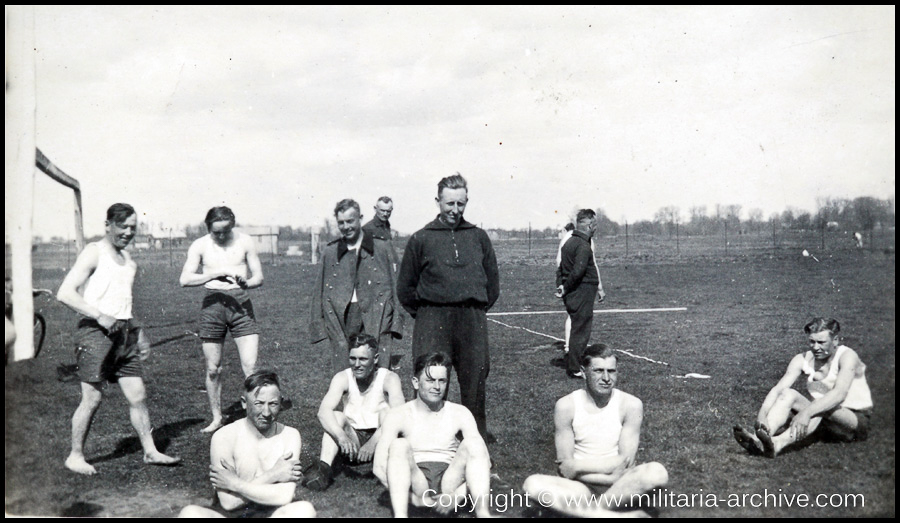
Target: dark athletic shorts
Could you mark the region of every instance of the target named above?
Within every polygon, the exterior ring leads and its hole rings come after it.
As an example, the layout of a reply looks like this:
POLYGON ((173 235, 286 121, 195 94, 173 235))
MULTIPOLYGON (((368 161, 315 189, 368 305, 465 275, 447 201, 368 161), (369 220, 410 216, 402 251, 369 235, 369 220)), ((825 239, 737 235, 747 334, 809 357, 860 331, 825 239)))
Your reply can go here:
POLYGON ((858 423, 853 435, 852 441, 865 441, 868 437, 871 421, 871 416, 873 411, 872 407, 867 409, 857 410, 853 409, 849 409, 856 415, 858 423))
MULTIPOLYGON (((342 464, 349 467, 352 467, 357 474, 366 474, 371 472, 372 461, 362 462, 355 459, 352 460, 343 454, 339 454, 338 459, 342 460, 342 464)), ((368 442, 373 436, 377 429, 354 429, 353 429, 358 439, 360 448, 368 442)))
POLYGON ((225 510, 217 501, 212 504, 210 509, 220 514, 226 518, 270 518, 275 511, 281 507, 277 506, 268 506, 250 502, 243 506, 233 510, 225 510))
POLYGON ((450 464, 442 462, 420 462, 416 464, 424 474, 427 480, 429 488, 439 494, 441 493, 441 484, 443 476, 448 468, 450 464))
POLYGON ((252 305, 247 291, 243 289, 225 290, 213 290, 207 289, 207 293, 203 300, 200 321, 200 338, 206 340, 224 340, 227 330, 231 330, 233 338, 259 333, 252 305))
POLYGON ((118 320, 111 335, 96 320, 84 318, 79 321, 77 335, 78 343, 75 350, 78 377, 84 383, 96 383, 107 381, 115 383, 122 377, 142 377, 142 366, 137 345, 139 330, 131 320, 118 320))

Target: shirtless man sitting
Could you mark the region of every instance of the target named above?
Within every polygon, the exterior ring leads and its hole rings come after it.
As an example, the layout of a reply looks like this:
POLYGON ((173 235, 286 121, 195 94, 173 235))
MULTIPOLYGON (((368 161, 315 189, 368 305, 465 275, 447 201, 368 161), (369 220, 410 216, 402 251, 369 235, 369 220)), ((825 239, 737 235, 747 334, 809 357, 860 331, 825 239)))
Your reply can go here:
POLYGON ((234 231, 235 217, 230 208, 222 206, 209 209, 205 219, 209 234, 195 240, 189 249, 180 279, 182 287, 205 286, 206 293, 202 303, 200 336, 206 361, 206 387, 213 419, 201 432, 210 433, 221 427, 223 423, 220 376, 222 367, 222 353, 226 332, 230 330, 238 349, 242 369, 245 377, 253 372, 256 365, 259 339, 257 326, 252 305, 247 290, 261 286, 263 282, 261 264, 252 237, 234 231))
POLYGON ((332 465, 339 453, 350 464, 371 462, 381 434, 379 430, 389 410, 405 403, 399 375, 378 365, 379 351, 377 339, 364 333, 350 338, 349 367, 334 376, 328 390, 319 407, 318 418, 325 430, 317 471, 307 471, 304 485, 314 490, 325 490, 331 484, 333 476, 332 465), (338 409, 345 396, 347 401, 342 411, 338 409))
MULTIPOLYGON (((668 484, 668 474, 664 466, 656 462, 636 464, 643 414, 643 404, 639 399, 616 388, 618 378, 616 353, 605 345, 600 343, 587 346, 581 358, 581 371, 584 376, 585 387, 557 400, 554 413, 558 476, 535 474, 526 479, 523 488, 530 496, 541 500, 543 505, 570 516, 587 517, 605 517, 626 515, 620 510, 636 504, 648 491, 668 484), (601 487, 610 487, 600 495, 596 495, 601 487), (572 499, 585 501, 571 504, 572 499)), ((627 515, 646 516, 643 511, 633 510, 627 515)))
POLYGON ((297 483, 302 479, 300 461, 301 437, 298 431, 277 421, 281 406, 281 392, 276 373, 262 370, 254 373, 245 379, 242 403, 247 413, 246 418, 238 420, 220 429, 212 436, 210 451, 210 480, 215 490, 215 497, 212 508, 191 505, 184 508, 178 516, 187 518, 228 517, 316 517, 315 508, 308 502, 295 500, 297 483))
POLYGON ((445 513, 458 508, 467 500, 472 502, 477 517, 491 517, 489 510, 490 476, 490 459, 486 445, 480 434, 472 413, 464 406, 446 401, 452 363, 449 355, 439 352, 422 354, 415 360, 412 384, 416 392, 416 399, 390 410, 385 418, 381 428, 382 434, 375 451, 373 472, 389 490, 394 518, 408 518, 408 506, 410 502, 417 506, 433 507, 445 513), (461 432, 463 438, 461 442, 456 435, 461 432))
POLYGON ((871 393, 865 378, 865 366, 854 350, 840 343, 840 324, 835 319, 815 318, 804 327, 808 339, 809 351, 796 355, 789 364, 784 375, 767 395, 759 411, 755 425, 755 434, 739 426, 734 427, 734 437, 751 455, 763 455, 773 458, 789 445, 807 440, 820 427, 837 438, 848 442, 866 440, 873 407, 871 393), (806 386, 812 401, 790 387, 803 375, 807 375, 806 386))

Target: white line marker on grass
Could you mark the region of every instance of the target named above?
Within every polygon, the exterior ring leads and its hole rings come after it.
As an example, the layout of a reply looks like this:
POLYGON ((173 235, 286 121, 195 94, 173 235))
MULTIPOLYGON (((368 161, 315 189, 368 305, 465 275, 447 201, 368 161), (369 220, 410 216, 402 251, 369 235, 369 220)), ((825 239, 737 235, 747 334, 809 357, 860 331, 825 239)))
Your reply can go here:
MULTIPOLYGON (((623 313, 635 313, 658 312, 671 312, 686 311, 687 307, 677 307, 673 308, 654 308, 632 309, 616 309, 594 310, 594 314, 623 313)), ((555 311, 534 311, 512 312, 495 312, 487 313, 487 316, 504 316, 527 315, 560 314, 566 313, 566 310, 557 310, 555 311)))

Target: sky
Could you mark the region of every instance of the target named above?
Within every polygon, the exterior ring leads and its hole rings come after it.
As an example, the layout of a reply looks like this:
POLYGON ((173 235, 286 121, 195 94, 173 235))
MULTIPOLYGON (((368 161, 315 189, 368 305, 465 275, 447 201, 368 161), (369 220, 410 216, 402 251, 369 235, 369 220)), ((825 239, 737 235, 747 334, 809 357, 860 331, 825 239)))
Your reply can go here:
MULTIPOLYGON (((436 182, 459 171, 469 182, 468 220, 488 228, 562 227, 577 208, 601 208, 616 222, 650 219, 661 206, 678 206, 686 219, 691 207, 733 203, 771 215, 788 207, 814 211, 817 197, 893 197, 895 190, 895 7, 277 7, 183 7, 35 6, 36 144, 55 164, 82 183, 86 235, 102 234, 106 207, 120 200, 136 206, 141 220, 169 227, 201 223, 210 206, 229 205, 242 225, 321 226, 341 198, 356 198, 367 221, 379 195, 394 198, 393 228, 407 234, 435 217, 436 182)), ((35 182, 34 235, 73 237, 72 193, 38 172, 35 182)), ((14 208, 7 179, 6 222, 14 208)))

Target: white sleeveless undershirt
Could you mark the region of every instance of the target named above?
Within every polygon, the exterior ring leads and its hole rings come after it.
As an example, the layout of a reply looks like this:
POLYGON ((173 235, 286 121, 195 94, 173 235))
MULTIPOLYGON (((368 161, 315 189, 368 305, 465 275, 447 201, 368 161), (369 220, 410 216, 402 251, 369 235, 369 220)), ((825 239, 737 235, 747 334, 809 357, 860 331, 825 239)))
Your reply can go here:
POLYGON ((384 381, 389 371, 385 368, 378 368, 371 384, 364 394, 360 392, 351 368, 343 370, 346 375, 348 382, 348 397, 343 412, 350 422, 352 428, 361 430, 378 428, 379 415, 381 411, 390 408, 385 399, 384 388, 384 381))
POLYGON ((615 388, 607 405, 598 410, 587 390, 582 389, 572 393, 574 404, 573 429, 575 440, 574 459, 591 459, 614 456, 618 456, 618 444, 622 426, 620 415, 620 409, 622 394, 615 388))
MULTIPOLYGON (((227 250, 219 245, 208 235, 204 238, 207 243, 203 250, 204 255, 203 264, 203 274, 207 273, 206 267, 217 267, 217 270, 227 270, 239 275, 245 279, 247 278, 247 268, 246 264, 242 263, 235 265, 229 263, 229 250, 242 248, 238 245, 238 233, 235 233, 232 243, 227 250)), ((240 284, 214 279, 204 284, 204 287, 211 290, 230 290, 241 289, 240 284)))
MULTIPOLYGON (((835 387, 840 359, 846 350, 850 350, 848 346, 840 345, 833 356, 826 375, 823 378, 821 372, 816 372, 813 365, 814 359, 814 354, 810 350, 805 354, 802 372, 808 375, 807 382, 807 390, 814 399, 820 398, 835 387)), ((873 408, 873 403, 870 390, 865 377, 866 366, 860 361, 855 373, 846 397, 840 407, 858 410, 873 408)))
POLYGON ((98 244, 98 265, 85 284, 83 297, 86 302, 95 307, 103 314, 122 320, 132 319, 132 288, 136 270, 136 263, 123 251, 124 263, 119 265, 110 249, 98 244))
POLYGON ((456 436, 456 431, 452 431, 453 423, 452 415, 446 405, 437 413, 423 413, 416 409, 412 403, 406 403, 412 425, 419 427, 432 427, 431 430, 417 430, 415 434, 403 434, 413 451, 415 463, 430 462, 437 462, 450 463, 455 456, 460 443, 456 436))

